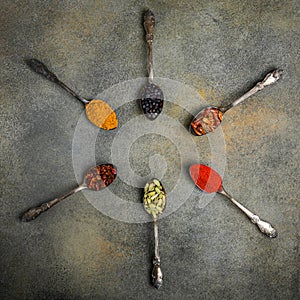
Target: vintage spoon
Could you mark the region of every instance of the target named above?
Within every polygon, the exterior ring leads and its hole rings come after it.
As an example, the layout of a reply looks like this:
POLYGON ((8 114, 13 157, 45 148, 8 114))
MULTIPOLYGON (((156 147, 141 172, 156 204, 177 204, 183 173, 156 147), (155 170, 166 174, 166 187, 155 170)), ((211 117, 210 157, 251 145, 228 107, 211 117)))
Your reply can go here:
POLYGON ((237 105, 259 91, 261 91, 265 87, 274 83, 281 77, 282 71, 277 69, 267 74, 263 81, 257 83, 255 86, 242 96, 227 106, 223 107, 209 107, 205 108, 198 113, 191 123, 190 127, 192 132, 196 135, 201 136, 213 131, 219 126, 222 121, 224 113, 231 108, 237 105))
POLYGON ((190 167, 190 174, 193 180, 197 187, 206 192, 209 193, 217 192, 227 197, 234 204, 244 213, 248 216, 252 223, 256 224, 260 231, 266 235, 271 238, 275 238, 277 236, 277 232, 272 225, 262 220, 256 215, 250 211, 229 195, 224 189, 222 185, 222 179, 220 175, 216 171, 209 167, 205 165, 199 164, 195 164, 190 167))
POLYGON ((57 76, 48 69, 46 65, 36 59, 28 59, 28 65, 36 72, 42 75, 52 82, 56 83, 85 105, 87 118, 96 126, 106 130, 110 130, 116 128, 118 125, 118 121, 115 113, 111 107, 105 102, 101 100, 96 99, 88 100, 80 96, 71 89, 65 84, 57 78, 57 76))
POLYGON ((158 216, 164 211, 166 204, 166 194, 164 189, 162 185, 159 180, 153 179, 145 185, 144 190, 144 195, 143 202, 145 210, 148 214, 152 215, 154 224, 155 251, 155 253, 153 261, 152 282, 155 288, 161 288, 163 281, 163 276, 160 265, 160 259, 158 247, 158 216))
POLYGON ((154 15, 151 10, 147 10, 144 15, 144 26, 146 33, 146 40, 148 48, 148 83, 144 86, 140 92, 140 101, 142 109, 146 117, 151 120, 155 120, 162 111, 164 99, 163 93, 159 86, 153 83, 153 66, 152 47, 154 36, 155 19, 154 15))
POLYGON ((84 189, 88 189, 96 191, 102 190, 108 186, 113 182, 117 175, 117 171, 114 165, 110 164, 102 164, 95 167, 92 167, 87 173, 84 178, 84 182, 80 185, 74 189, 60 197, 46 202, 39 206, 30 209, 24 213, 21 217, 22 221, 27 222, 33 220, 37 217, 42 213, 46 211, 52 207, 56 204, 70 196, 84 189))

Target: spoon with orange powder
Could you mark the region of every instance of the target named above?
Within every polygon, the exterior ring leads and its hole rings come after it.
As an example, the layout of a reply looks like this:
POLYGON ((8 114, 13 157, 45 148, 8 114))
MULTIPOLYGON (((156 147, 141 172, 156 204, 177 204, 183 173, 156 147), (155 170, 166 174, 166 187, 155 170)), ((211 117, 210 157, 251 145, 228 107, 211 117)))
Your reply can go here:
POLYGON ((267 222, 263 221, 256 215, 250 211, 237 201, 225 191, 222 185, 222 179, 220 175, 216 171, 209 167, 205 165, 199 164, 195 164, 190 167, 190 175, 197 187, 203 191, 208 193, 212 193, 216 192, 225 196, 243 212, 250 219, 252 223, 256 224, 259 230, 266 235, 271 238, 277 237, 277 232, 272 225, 267 222))
POLYGON ((222 121, 224 113, 228 110, 242 102, 254 94, 263 89, 267 86, 272 84, 279 80, 281 75, 282 71, 277 69, 267 74, 265 78, 260 82, 259 82, 251 89, 242 96, 227 106, 223 107, 207 107, 200 111, 192 121, 190 125, 191 130, 194 134, 199 136, 204 135, 215 130, 219 126, 222 121))
POLYGON ((60 202, 70 196, 82 190, 87 189, 97 191, 101 191, 112 183, 115 179, 117 175, 117 170, 115 166, 111 164, 102 164, 95 167, 90 168, 86 174, 84 178, 84 182, 80 185, 75 188, 62 196, 54 199, 32 208, 23 213, 21 217, 21 221, 27 222, 31 221, 38 217, 41 214, 60 202))
POLYGON ((30 59, 27 63, 34 71, 42 75, 49 80, 57 84, 64 89, 73 96, 84 104, 86 109, 86 114, 89 121, 98 127, 107 130, 112 130, 118 126, 118 121, 115 113, 111 107, 107 103, 102 100, 94 99, 88 100, 80 96, 71 89, 64 83, 58 79, 56 75, 48 69, 46 65, 36 59, 30 59))

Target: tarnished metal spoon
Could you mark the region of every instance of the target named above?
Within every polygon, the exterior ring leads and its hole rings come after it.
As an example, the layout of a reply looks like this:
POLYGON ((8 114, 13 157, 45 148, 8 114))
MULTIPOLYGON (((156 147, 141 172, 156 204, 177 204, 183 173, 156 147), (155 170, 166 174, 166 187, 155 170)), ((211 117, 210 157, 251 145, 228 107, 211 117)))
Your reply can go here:
POLYGON ((191 123, 190 127, 192 132, 196 135, 204 135, 215 130, 219 126, 222 121, 224 113, 231 108, 237 105, 259 91, 265 88, 265 87, 274 83, 279 79, 282 72, 281 70, 274 70, 266 75, 263 81, 257 83, 255 86, 242 96, 227 106, 223 107, 209 107, 205 108, 198 113, 191 123))
POLYGON ((155 17, 151 10, 147 10, 144 15, 144 27, 146 34, 146 40, 148 48, 148 83, 144 86, 140 92, 141 106, 144 113, 147 118, 151 120, 155 120, 162 111, 163 107, 164 97, 163 93, 159 86, 153 83, 153 63, 152 48, 154 37, 155 17))
POLYGON ((84 178, 84 182, 80 185, 74 189, 60 197, 44 203, 41 205, 30 209, 24 213, 21 217, 22 221, 28 222, 36 218, 42 213, 46 211, 58 203, 70 196, 84 189, 88 189, 96 191, 102 190, 108 186, 113 182, 117 175, 117 171, 115 166, 111 164, 102 164, 95 167, 92 167, 87 173, 84 178))
POLYGON ((199 164, 195 164, 190 167, 190 174, 193 180, 197 187, 206 192, 211 193, 216 192, 225 196, 245 214, 250 219, 252 223, 256 224, 259 230, 267 236, 271 238, 277 237, 277 232, 273 226, 267 222, 262 220, 255 214, 250 211, 241 204, 226 192, 222 185, 222 178, 216 171, 209 167, 205 165, 199 164))
POLYGON ((111 107, 107 103, 102 100, 96 99, 88 100, 82 97, 76 93, 64 83, 58 79, 56 75, 48 69, 46 65, 36 59, 31 59, 27 61, 27 62, 30 67, 37 73, 42 75, 49 80, 57 84, 85 105, 87 118, 89 119, 89 121, 98 127, 107 130, 112 130, 118 126, 118 121, 115 113, 111 107))
POLYGON ((155 288, 161 288, 163 281, 163 276, 160 265, 160 259, 158 247, 158 216, 164 211, 166 204, 166 194, 163 186, 158 179, 153 179, 145 185, 144 190, 144 195, 143 202, 145 210, 149 214, 153 217, 154 227, 155 249, 155 253, 153 261, 152 282, 155 288))

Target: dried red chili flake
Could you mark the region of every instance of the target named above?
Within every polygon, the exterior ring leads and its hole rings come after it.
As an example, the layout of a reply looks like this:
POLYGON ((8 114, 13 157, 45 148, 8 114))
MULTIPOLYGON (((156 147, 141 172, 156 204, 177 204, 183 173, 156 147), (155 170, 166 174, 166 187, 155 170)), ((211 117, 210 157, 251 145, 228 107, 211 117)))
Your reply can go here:
POLYGON ((117 171, 115 167, 111 164, 102 164, 104 165, 99 165, 90 169, 86 175, 85 178, 85 183, 89 189, 95 190, 97 191, 101 190, 105 188, 113 182, 117 175, 117 171))
POLYGON ((222 187, 222 179, 221 177, 216 171, 209 167, 205 165, 199 164, 195 164, 190 167, 190 174, 195 184, 202 190, 208 193, 218 192, 222 187))
POLYGON ((191 126, 193 129, 196 135, 204 135, 215 130, 220 124, 222 120, 223 116, 223 114, 218 108, 212 107, 208 107, 200 112, 194 119, 191 124, 191 126))

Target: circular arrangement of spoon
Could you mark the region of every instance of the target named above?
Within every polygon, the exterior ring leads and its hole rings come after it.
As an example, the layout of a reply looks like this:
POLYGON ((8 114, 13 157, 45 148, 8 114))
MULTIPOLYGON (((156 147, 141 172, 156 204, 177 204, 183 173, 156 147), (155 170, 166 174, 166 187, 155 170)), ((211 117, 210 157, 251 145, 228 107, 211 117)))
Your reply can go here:
MULTIPOLYGON (((258 228, 262 233, 271 238, 277 237, 277 232, 273 226, 267 222, 262 220, 227 193, 222 184, 222 177, 214 169, 202 164, 194 164, 189 169, 191 177, 197 187, 207 193, 218 193, 225 196, 249 218, 258 228)), ((140 105, 146 117, 150 120, 155 120, 162 111, 164 102, 164 96, 162 91, 159 86, 153 83, 153 58, 152 49, 154 37, 155 19, 154 15, 151 10, 147 10, 144 14, 144 26, 148 51, 148 83, 140 90, 140 105)), ((107 130, 112 130, 118 126, 118 121, 115 113, 109 105, 103 101, 96 99, 88 100, 80 96, 58 79, 56 75, 52 72, 41 62, 35 59, 30 59, 27 64, 36 72, 42 75, 49 80, 57 84, 85 105, 87 118, 95 125, 100 128, 107 130)), ((163 276, 158 246, 158 218, 164 212, 166 205, 166 192, 161 182, 157 179, 153 179, 145 185, 144 189, 143 206, 147 213, 152 216, 154 227, 154 252, 152 276, 152 282, 154 287, 158 289, 163 285, 163 276)), ((21 219, 26 222, 33 220, 41 214, 68 197, 82 190, 87 189, 95 191, 101 191, 110 185, 115 179, 117 175, 117 171, 115 166, 111 164, 103 164, 90 168, 86 174, 83 183, 62 196, 32 208, 22 214, 21 219)), ((200 111, 193 120, 190 125, 191 132, 198 136, 204 135, 215 130, 221 123, 225 112, 266 87, 278 81, 282 72, 281 70, 274 70, 266 75, 264 79, 242 96, 227 106, 223 107, 207 107, 200 111)))
POLYGON ((279 80, 280 76, 282 72, 281 70, 274 70, 266 75, 263 81, 257 83, 255 86, 242 96, 227 106, 225 107, 209 107, 205 108, 199 112, 193 120, 190 126, 194 134, 199 136, 204 135, 215 130, 219 126, 222 121, 224 113, 228 110, 242 102, 254 94, 263 89, 267 86, 272 84, 279 80))
POLYGON ((70 196, 84 189, 88 189, 96 191, 101 191, 112 183, 115 179, 117 175, 117 170, 115 166, 111 164, 102 164, 95 167, 92 167, 87 173, 84 178, 84 182, 79 186, 60 197, 46 202, 39 206, 30 209, 24 213, 21 217, 22 221, 28 222, 36 218, 42 213, 46 211, 58 203, 70 196))
POLYGON ((196 186, 203 191, 210 193, 218 193, 223 195, 226 197, 242 211, 250 219, 252 223, 256 224, 260 231, 269 237, 273 238, 277 237, 277 232, 272 225, 267 222, 263 221, 255 214, 250 211, 237 201, 231 196, 226 192, 222 185, 222 179, 220 175, 216 171, 209 167, 205 165, 201 164, 195 164, 190 167, 190 174, 196 186))
POLYGON ((163 280, 163 276, 160 265, 160 259, 158 247, 158 216, 164 211, 166 204, 166 194, 163 186, 158 179, 153 179, 145 185, 144 190, 144 195, 143 202, 146 212, 152 216, 154 225, 155 250, 155 253, 153 261, 152 282, 154 287, 158 289, 162 286, 163 280))
POLYGON ((159 86, 153 83, 153 61, 152 48, 154 37, 155 17, 151 10, 147 10, 144 15, 144 27, 146 34, 146 40, 148 48, 148 82, 142 89, 140 93, 140 99, 141 97, 140 103, 143 111, 146 117, 151 120, 155 120, 159 115, 162 111, 163 107, 164 97, 163 93, 159 86))
POLYGON ((64 83, 58 79, 56 75, 48 69, 46 65, 36 59, 30 59, 27 64, 36 72, 42 75, 49 80, 56 83, 81 102, 85 105, 87 118, 89 119, 89 121, 98 127, 107 130, 112 130, 118 126, 118 121, 115 113, 111 107, 107 103, 102 100, 95 99, 91 100, 88 100, 80 96, 71 89, 64 83))

